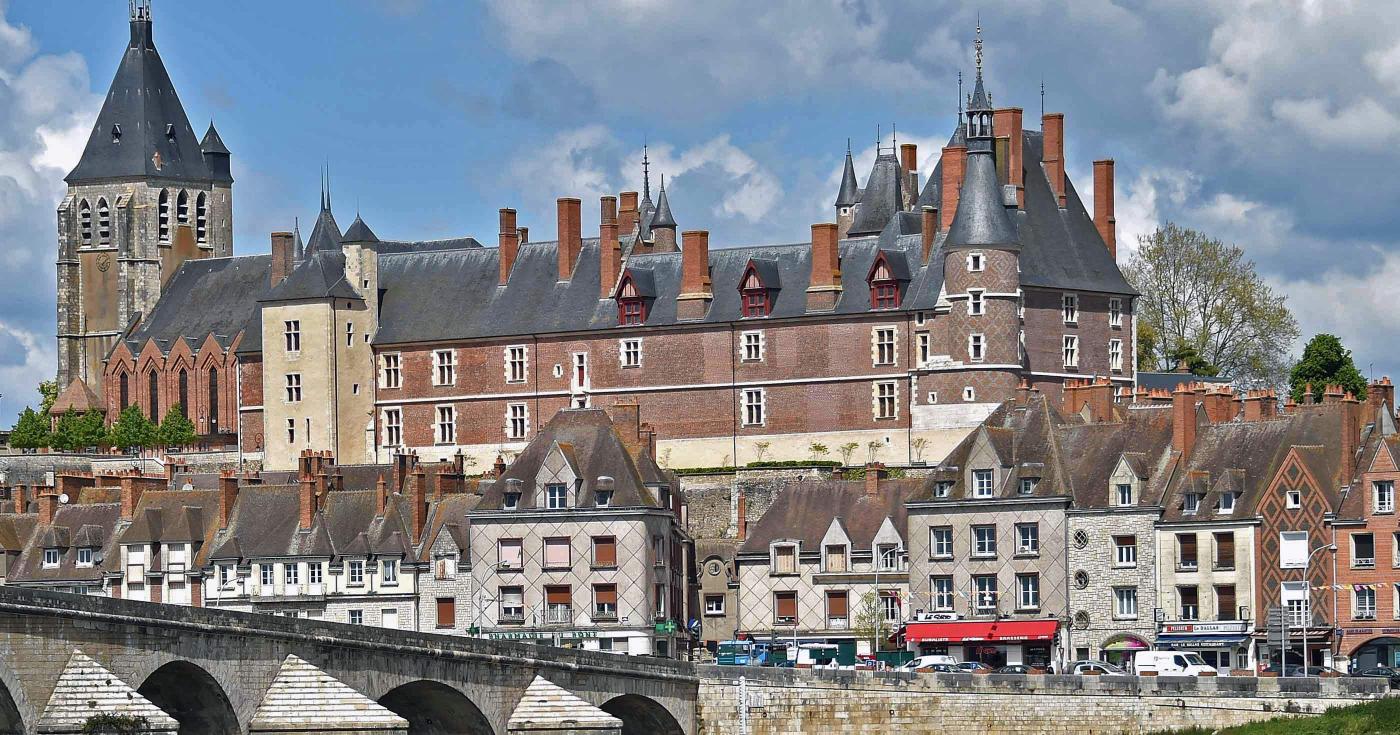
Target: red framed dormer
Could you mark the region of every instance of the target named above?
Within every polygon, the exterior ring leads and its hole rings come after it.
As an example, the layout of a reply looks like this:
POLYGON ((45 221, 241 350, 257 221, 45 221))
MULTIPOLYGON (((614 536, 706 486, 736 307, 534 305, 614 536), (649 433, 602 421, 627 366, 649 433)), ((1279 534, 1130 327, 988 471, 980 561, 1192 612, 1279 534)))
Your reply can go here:
POLYGON ((614 295, 618 311, 618 326, 639 326, 644 324, 649 313, 651 304, 655 297, 654 280, 650 269, 628 268, 624 271, 614 295))
POLYGON ((743 318, 759 318, 768 316, 771 312, 779 289, 778 268, 776 262, 758 259, 750 259, 745 268, 739 284, 741 314, 743 318))
POLYGON ((888 251, 878 250, 866 278, 869 287, 871 308, 875 310, 890 310, 899 308, 902 297, 902 287, 909 279, 907 267, 901 257, 891 255, 888 251))

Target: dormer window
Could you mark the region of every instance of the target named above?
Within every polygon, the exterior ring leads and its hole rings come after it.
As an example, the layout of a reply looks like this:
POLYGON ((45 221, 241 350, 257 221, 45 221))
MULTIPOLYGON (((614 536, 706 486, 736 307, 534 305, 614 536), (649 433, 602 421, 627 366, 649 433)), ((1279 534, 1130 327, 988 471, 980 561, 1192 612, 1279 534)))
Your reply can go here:
POLYGON ((602 508, 610 507, 615 487, 615 482, 614 478, 604 475, 600 475, 595 479, 594 501, 595 507, 602 508))
POLYGON ((847 546, 839 544, 827 545, 825 549, 825 571, 838 573, 848 571, 847 554, 847 546))
POLYGON ((52 569, 58 567, 60 559, 60 551, 56 548, 47 548, 43 550, 42 567, 45 569, 52 569))
POLYGON ((797 574, 797 547, 792 544, 774 545, 772 557, 772 574, 797 574))
POLYGON ((167 123, 165 130, 165 135, 168 140, 175 140, 175 126, 171 123, 167 123))
POLYGON ((94 553, 92 548, 78 548, 77 553, 76 566, 82 568, 89 568, 93 566, 94 562, 94 553))
POLYGON ((939 481, 935 483, 934 490, 934 498, 948 498, 954 483, 951 481, 939 481))
POLYGON ((1134 504, 1133 495, 1133 486, 1129 483, 1120 483, 1115 485, 1115 505, 1120 506, 1130 506, 1134 504))
POLYGON ((1183 509, 1184 514, 1192 515, 1197 513, 1199 508, 1201 497, 1199 493, 1188 493, 1184 494, 1183 509))
POLYGON ((503 510, 515 510, 519 508, 520 492, 508 492, 503 493, 503 510))
POLYGON ((875 259, 867 278, 870 290, 871 308, 878 310, 896 309, 900 304, 899 280, 903 280, 899 271, 885 251, 879 251, 875 259))
POLYGON ((1237 497, 1237 493, 1233 492, 1226 492, 1221 495, 1218 508, 1221 514, 1228 514, 1233 513, 1237 497))
POLYGON ((671 499, 669 487, 668 485, 659 485, 656 489, 656 493, 660 504, 663 508, 669 508, 671 504, 671 499))
POLYGON ((551 509, 563 509, 568 507, 568 485, 560 483, 551 483, 546 485, 545 489, 546 501, 546 508, 551 509))
POLYGON ((648 293, 651 289, 645 279, 629 270, 623 274, 616 295, 619 325, 626 326, 638 326, 644 324, 647 316, 647 300, 655 294, 648 293))
POLYGON ((1038 478, 1025 477, 1020 479, 1019 490, 1019 495, 1028 496, 1033 494, 1038 483, 1038 478))
POLYGON ((992 497, 994 490, 994 474, 992 470, 988 469, 972 470, 974 492, 974 496, 980 498, 992 497))
MULTIPOLYGON (((773 299, 772 291, 776 289, 774 284, 768 283, 760 272, 759 264, 751 260, 745 270, 740 282, 741 307, 742 317, 747 318, 767 317, 771 312, 773 299)), ((776 268, 769 275, 769 280, 776 280, 776 268)))

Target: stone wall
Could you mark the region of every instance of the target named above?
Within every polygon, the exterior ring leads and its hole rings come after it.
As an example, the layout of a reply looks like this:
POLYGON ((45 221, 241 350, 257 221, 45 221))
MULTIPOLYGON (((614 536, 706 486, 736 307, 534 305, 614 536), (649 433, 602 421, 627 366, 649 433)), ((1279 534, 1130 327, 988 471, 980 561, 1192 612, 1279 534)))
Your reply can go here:
POLYGON ((1146 733, 1196 725, 1222 727, 1299 713, 1315 713, 1384 696, 1383 682, 1344 679, 1298 680, 1231 678, 1019 676, 767 669, 701 666, 697 724, 700 735, 833 735, 851 733, 957 733, 1057 735, 1110 735, 1146 733), (746 718, 738 704, 747 697, 746 718))

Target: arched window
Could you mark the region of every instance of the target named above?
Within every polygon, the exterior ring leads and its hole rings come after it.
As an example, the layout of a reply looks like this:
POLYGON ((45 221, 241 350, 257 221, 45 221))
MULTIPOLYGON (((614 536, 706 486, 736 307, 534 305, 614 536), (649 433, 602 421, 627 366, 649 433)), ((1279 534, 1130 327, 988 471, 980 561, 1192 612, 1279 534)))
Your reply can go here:
POLYGON ((183 368, 179 371, 178 392, 178 398, 182 413, 187 420, 190 416, 190 409, 188 389, 188 371, 183 368))
POLYGON ((161 417, 159 411, 159 383, 158 372, 153 369, 148 374, 148 399, 149 417, 152 422, 159 422, 161 417))
POLYGON ((219 398, 218 373, 217 369, 211 367, 208 376, 208 425, 207 432, 211 434, 217 433, 219 421, 219 398))
POLYGON ((159 194, 158 207, 158 227, 159 239, 162 241, 170 241, 170 211, 169 190, 162 189, 159 194))
POLYGON ((79 203, 79 220, 80 242, 81 246, 86 247, 92 245, 92 213, 90 203, 85 199, 79 203))
POLYGON ((99 244, 104 245, 110 244, 111 240, 111 223, 110 210, 105 198, 99 198, 97 206, 97 220, 99 244))
POLYGON ((125 410, 130 404, 130 396, 129 375, 124 372, 120 374, 119 385, 119 391, 120 409, 125 410))
POLYGON ((178 224, 188 224, 189 220, 189 199, 187 191, 181 190, 178 195, 177 202, 177 220, 178 224))
POLYGON ((207 215, 206 194, 202 192, 198 194, 196 202, 196 238, 199 243, 205 243, 207 240, 207 215))

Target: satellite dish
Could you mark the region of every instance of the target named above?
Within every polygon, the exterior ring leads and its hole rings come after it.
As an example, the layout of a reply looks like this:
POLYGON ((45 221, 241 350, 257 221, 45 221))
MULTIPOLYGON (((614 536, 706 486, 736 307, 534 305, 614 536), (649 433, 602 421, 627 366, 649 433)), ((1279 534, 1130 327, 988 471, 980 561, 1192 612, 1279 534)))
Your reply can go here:
POLYGON ((64 493, 60 494, 58 499, 61 504, 68 504, 70 501, 68 494, 64 493))

